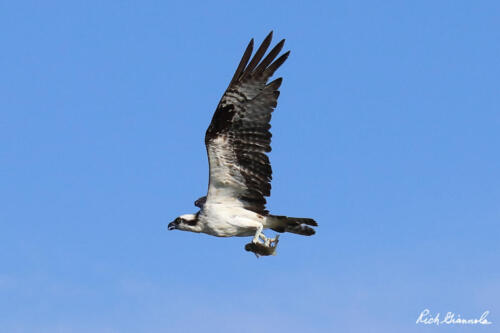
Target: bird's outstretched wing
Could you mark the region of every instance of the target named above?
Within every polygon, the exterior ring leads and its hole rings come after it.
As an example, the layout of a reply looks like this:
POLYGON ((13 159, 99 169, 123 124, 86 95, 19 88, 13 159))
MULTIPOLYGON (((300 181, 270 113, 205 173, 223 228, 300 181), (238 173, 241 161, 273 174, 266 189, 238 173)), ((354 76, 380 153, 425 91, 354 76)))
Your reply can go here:
POLYGON ((272 38, 272 31, 265 39, 250 61, 253 48, 253 38, 249 43, 229 85, 218 105, 211 122, 206 132, 205 140, 210 168, 210 175, 207 202, 216 202, 237 204, 260 214, 267 214, 265 207, 266 201, 265 197, 270 195, 272 172, 271 166, 266 153, 271 151, 271 139, 270 126, 271 114, 277 104, 282 77, 268 83, 268 80, 288 57, 289 51, 277 58, 286 40, 282 40, 264 57, 272 38))

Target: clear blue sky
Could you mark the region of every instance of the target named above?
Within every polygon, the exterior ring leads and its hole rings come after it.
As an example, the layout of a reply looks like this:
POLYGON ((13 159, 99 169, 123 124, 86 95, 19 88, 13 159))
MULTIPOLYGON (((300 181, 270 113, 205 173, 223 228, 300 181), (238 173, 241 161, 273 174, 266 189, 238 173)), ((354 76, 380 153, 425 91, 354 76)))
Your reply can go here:
POLYGON ((344 1, 302 2, 256 1, 238 2, 108 1, 3 1, 0 5, 0 332, 224 332, 455 332, 497 332, 500 324, 500 3, 496 1, 344 1), (259 43, 271 29, 275 31, 275 41, 285 37, 292 55, 277 74, 284 77, 278 108, 272 117, 274 185, 268 207, 273 213, 316 218, 320 225, 314 238, 282 234, 277 256, 258 259, 243 249, 248 238, 220 239, 203 235, 166 231, 167 224, 178 215, 194 211, 193 200, 206 193, 207 167, 203 137, 213 112, 251 36, 259 43), (434 313, 452 311, 472 319, 489 309, 493 327, 425 327, 414 324, 419 313, 427 307, 434 313))

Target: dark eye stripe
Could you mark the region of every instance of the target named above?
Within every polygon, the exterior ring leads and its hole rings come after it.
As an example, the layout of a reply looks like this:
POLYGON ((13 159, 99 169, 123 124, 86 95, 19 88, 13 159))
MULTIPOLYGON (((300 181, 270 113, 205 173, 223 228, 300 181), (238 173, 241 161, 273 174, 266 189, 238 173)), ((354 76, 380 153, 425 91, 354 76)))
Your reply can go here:
POLYGON ((195 226, 197 224, 197 220, 193 220, 189 221, 183 221, 185 222, 189 225, 191 226, 195 226))

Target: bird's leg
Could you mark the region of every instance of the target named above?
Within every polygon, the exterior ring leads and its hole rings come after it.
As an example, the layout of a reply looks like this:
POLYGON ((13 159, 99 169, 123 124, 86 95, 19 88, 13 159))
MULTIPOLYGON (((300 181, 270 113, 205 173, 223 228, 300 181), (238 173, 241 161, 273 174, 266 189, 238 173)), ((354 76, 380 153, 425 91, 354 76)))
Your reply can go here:
POLYGON ((275 238, 268 238, 269 243, 273 245, 269 245, 267 246, 276 247, 277 245, 279 240, 279 236, 281 235, 277 234, 276 234, 275 238))
POLYGON ((271 239, 267 237, 266 237, 262 232, 259 236, 263 241, 266 246, 270 246, 271 239))
POLYGON ((274 239, 268 238, 262 233, 263 226, 262 225, 257 228, 257 231, 251 243, 245 245, 245 250, 248 251, 253 252, 257 257, 262 256, 276 255, 276 249, 278 242, 279 234, 274 239), (265 243, 258 242, 260 237, 265 243))
POLYGON ((263 241, 265 245, 265 246, 270 247, 276 247, 277 244, 279 239, 279 234, 276 234, 275 238, 270 238, 266 237, 262 232, 259 236, 263 241))
POLYGON ((263 236, 264 238, 266 237, 262 234, 263 226, 261 223, 257 228, 256 234, 255 235, 252 241, 254 243, 259 243, 259 238, 263 236))

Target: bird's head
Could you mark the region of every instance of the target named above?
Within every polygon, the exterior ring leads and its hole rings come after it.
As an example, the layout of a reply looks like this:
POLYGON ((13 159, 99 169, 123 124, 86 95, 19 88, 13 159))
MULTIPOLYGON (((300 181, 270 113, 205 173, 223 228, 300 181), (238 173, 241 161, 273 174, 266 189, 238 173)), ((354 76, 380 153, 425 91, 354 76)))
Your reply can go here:
POLYGON ((176 218, 175 220, 168 224, 168 230, 174 230, 176 229, 186 231, 196 232, 200 232, 200 226, 198 222, 198 218, 197 214, 185 214, 176 218))

